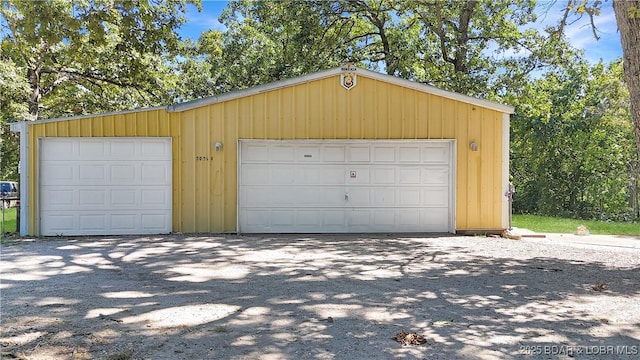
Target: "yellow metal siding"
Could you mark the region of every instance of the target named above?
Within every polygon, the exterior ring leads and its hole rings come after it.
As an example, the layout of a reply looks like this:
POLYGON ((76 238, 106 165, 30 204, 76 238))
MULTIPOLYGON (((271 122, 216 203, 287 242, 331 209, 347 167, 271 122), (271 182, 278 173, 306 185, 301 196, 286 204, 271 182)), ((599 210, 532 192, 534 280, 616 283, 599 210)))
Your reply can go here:
POLYGON ((456 230, 501 228, 502 207, 501 200, 502 113, 462 102, 360 76, 354 89, 346 90, 340 86, 338 75, 176 113, 168 113, 162 109, 30 125, 30 185, 29 233, 37 233, 37 139, 49 136, 101 137, 122 136, 169 136, 173 138, 173 230, 185 232, 236 232, 237 214, 237 139, 456 139, 456 230), (468 144, 475 139, 480 151, 472 152, 468 144), (223 144, 222 152, 214 152, 215 141, 223 144))

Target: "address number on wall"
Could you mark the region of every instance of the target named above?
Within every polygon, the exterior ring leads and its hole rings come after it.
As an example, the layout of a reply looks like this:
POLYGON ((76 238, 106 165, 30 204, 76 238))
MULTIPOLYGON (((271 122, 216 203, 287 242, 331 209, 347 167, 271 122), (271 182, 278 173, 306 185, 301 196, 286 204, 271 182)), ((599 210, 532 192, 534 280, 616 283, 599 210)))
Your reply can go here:
POLYGON ((197 161, 208 161, 213 160, 213 157, 203 156, 196 156, 195 159, 197 161))

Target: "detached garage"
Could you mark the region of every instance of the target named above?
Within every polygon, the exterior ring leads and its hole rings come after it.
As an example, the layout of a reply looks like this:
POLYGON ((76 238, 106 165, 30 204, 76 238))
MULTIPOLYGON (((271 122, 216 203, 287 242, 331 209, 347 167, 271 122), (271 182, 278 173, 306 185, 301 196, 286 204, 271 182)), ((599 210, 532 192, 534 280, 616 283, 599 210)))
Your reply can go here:
POLYGON ((508 202, 504 195, 508 187, 509 116, 514 108, 353 67, 347 66, 227 94, 164 107, 12 124, 12 129, 21 133, 21 184, 21 235, 72 235, 153 234, 179 232, 299 233, 500 231, 508 226, 508 202))

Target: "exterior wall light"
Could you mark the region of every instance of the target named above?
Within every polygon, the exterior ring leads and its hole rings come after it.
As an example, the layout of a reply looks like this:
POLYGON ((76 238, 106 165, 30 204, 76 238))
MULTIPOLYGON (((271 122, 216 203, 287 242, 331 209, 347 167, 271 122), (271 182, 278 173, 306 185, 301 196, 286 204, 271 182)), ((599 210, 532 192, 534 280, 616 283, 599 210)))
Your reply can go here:
POLYGON ((216 152, 220 152, 222 150, 222 146, 223 146, 221 142, 216 142, 214 146, 216 152))
POLYGON ((474 139, 470 144, 470 149, 475 152, 479 150, 479 146, 474 139))

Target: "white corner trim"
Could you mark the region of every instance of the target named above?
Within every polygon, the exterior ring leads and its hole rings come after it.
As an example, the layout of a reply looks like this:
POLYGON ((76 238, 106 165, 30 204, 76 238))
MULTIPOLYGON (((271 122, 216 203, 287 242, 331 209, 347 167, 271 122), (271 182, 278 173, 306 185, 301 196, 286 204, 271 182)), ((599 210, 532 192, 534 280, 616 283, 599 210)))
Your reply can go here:
POLYGON ((505 195, 509 190, 509 177, 510 173, 509 164, 509 157, 510 153, 509 149, 510 145, 510 114, 503 114, 502 119, 502 192, 502 228, 507 229, 509 226, 509 219, 510 215, 509 200, 505 195))
POLYGON ((29 148, 28 143, 28 122, 19 122, 15 123, 11 123, 10 126, 11 131, 20 133, 19 154, 20 193, 20 228, 19 230, 20 236, 26 236, 28 232, 28 219, 29 197, 28 190, 29 186, 28 161, 28 152, 29 148))

